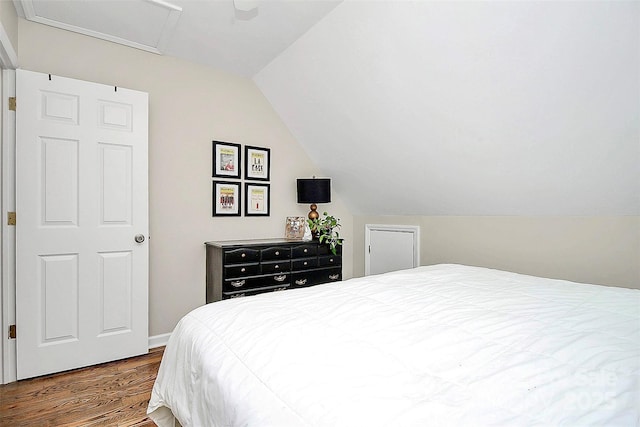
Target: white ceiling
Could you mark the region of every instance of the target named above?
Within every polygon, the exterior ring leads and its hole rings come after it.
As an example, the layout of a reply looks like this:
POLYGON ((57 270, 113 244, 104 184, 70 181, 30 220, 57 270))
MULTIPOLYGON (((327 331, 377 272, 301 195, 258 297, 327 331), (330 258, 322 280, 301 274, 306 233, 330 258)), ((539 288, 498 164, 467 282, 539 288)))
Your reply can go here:
POLYGON ((355 214, 461 215, 640 215, 640 2, 545 2, 533 1, 505 2, 318 0, 257 0, 258 10, 240 13, 231 0, 198 1, 171 0, 174 8, 149 0, 106 1, 102 0, 14 0, 44 16, 115 37, 134 41, 140 47, 252 77, 291 131, 355 214))
POLYGON ((19 15, 33 21, 81 33, 153 52, 160 53, 196 62, 248 77, 252 76, 272 60, 335 7, 342 0, 235 0, 231 0, 13 0, 19 15), (243 11, 243 4, 258 7, 250 11, 243 11))

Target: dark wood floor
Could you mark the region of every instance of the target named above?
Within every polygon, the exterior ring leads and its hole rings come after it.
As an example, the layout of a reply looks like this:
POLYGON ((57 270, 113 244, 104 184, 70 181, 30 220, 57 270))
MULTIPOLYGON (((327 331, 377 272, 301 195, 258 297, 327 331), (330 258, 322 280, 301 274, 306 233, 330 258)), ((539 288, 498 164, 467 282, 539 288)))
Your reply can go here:
POLYGON ((146 417, 146 409, 153 384, 155 380, 164 348, 152 349, 147 355, 61 373, 17 382, 0 386, 0 426, 121 426, 150 427, 156 425, 146 417))

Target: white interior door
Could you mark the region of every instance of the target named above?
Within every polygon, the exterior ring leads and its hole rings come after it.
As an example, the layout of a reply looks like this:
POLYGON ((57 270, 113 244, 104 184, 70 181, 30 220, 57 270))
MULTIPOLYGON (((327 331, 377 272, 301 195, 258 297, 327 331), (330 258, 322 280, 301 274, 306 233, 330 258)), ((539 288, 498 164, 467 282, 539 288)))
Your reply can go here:
POLYGON ((377 274, 416 267, 419 265, 419 228, 414 226, 376 225, 371 225, 367 224, 365 232, 365 275, 377 274))
POLYGON ((127 357, 148 352, 148 97, 146 93, 17 69, 16 78, 17 113, 16 118, 16 288, 17 376, 21 379, 127 357), (135 235, 145 236, 143 242, 135 242, 135 235))

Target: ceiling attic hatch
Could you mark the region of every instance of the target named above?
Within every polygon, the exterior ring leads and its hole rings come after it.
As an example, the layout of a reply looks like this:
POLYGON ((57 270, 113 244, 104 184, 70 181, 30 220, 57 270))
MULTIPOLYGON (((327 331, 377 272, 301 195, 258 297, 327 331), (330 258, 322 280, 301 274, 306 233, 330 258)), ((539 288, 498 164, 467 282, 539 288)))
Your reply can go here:
POLYGON ((174 30, 182 12, 182 8, 160 0, 129 0, 125 1, 109 0, 92 0, 88 1, 66 0, 53 1, 47 0, 15 0, 17 13, 28 20, 102 39, 155 53, 162 54, 174 30))

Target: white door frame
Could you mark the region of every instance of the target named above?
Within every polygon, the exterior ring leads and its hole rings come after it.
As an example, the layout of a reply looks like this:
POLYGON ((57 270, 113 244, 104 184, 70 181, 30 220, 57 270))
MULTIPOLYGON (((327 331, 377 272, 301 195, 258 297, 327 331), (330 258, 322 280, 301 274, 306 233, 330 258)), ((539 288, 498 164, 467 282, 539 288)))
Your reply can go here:
POLYGON ((2 173, 0 177, 0 219, 1 223, 0 232, 0 377, 0 385, 16 381, 16 341, 8 338, 8 329, 10 324, 15 324, 15 227, 7 225, 7 212, 15 210, 15 112, 8 110, 8 98, 15 95, 15 70, 18 65, 17 55, 4 27, 0 21, 0 67, 2 71, 2 87, 0 92, 1 112, 1 151, 2 173))
POLYGON ((365 224, 365 277, 370 274, 370 236, 372 231, 408 232, 413 234, 413 241, 414 255, 413 266, 416 267, 420 265, 420 227, 412 225, 397 225, 375 224, 365 224))
POLYGON ((8 111, 7 98, 15 95, 15 70, 4 70, 2 72, 2 203, 2 211, 0 216, 2 223, 2 245, 0 251, 2 255, 1 269, 2 273, 1 279, 2 285, 2 328, 1 332, 2 342, 2 383, 4 384, 16 381, 17 377, 16 341, 8 337, 9 325, 16 324, 16 301, 15 260, 16 248, 15 244, 16 240, 15 226, 8 226, 8 212, 15 212, 15 111, 8 111))

